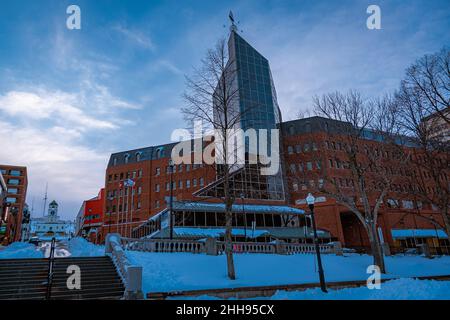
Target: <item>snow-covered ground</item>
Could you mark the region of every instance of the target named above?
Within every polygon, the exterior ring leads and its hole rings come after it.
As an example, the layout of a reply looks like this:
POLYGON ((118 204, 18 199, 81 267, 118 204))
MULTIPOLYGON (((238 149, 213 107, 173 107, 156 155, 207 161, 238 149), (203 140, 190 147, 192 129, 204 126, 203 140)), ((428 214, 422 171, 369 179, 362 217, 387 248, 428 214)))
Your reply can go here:
MULTIPOLYGON (((127 256, 132 264, 143 266, 143 292, 150 292, 234 287, 309 283, 318 282, 318 278, 315 255, 292 255, 288 256, 267 254, 238 254, 234 255, 237 277, 233 282, 226 277, 226 256, 209 256, 201 254, 175 253, 149 253, 128 251, 127 256)), ((389 278, 450 274, 450 257, 442 257, 429 260, 420 256, 403 256, 399 255, 386 258, 387 269, 388 273, 382 277, 389 278)), ((368 266, 372 264, 372 256, 351 254, 346 256, 324 255, 323 259, 326 281, 366 280, 369 276, 366 272, 368 266)))
POLYGON ((43 251, 34 245, 29 243, 19 242, 14 242, 8 246, 0 248, 0 259, 10 259, 33 258, 42 258, 44 255, 43 251))
MULTIPOLYGON (((55 249, 55 257, 61 258, 64 257, 80 257, 101 256, 105 256, 105 247, 100 245, 95 245, 82 238, 74 238, 68 241, 66 240, 58 242, 55 249)), ((44 242, 38 247, 32 244, 20 242, 15 242, 8 246, 0 249, 0 259, 36 258, 48 257, 50 253, 50 242, 44 242)))
MULTIPOLYGON (((370 290, 366 287, 350 288, 346 288, 338 290, 328 289, 328 293, 323 293, 320 288, 310 289, 303 291, 279 291, 274 295, 270 297, 259 297, 254 299, 285 300, 450 300, 450 281, 420 280, 404 278, 402 279, 391 280, 381 284, 381 288, 370 290)), ((215 300, 220 298, 208 296, 199 296, 188 299, 197 300, 215 300)))

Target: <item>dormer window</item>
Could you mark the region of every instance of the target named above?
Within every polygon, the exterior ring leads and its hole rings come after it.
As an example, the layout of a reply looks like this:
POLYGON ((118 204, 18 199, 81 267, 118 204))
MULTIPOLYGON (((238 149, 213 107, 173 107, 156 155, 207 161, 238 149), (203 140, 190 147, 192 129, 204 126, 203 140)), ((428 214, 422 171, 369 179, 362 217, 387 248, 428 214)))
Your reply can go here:
POLYGON ((117 164, 117 158, 113 158, 113 166, 116 166, 117 164))
POLYGON ((130 155, 128 154, 126 154, 124 158, 125 162, 126 165, 129 161, 129 159, 130 155))
POLYGON ((141 152, 137 152, 136 155, 136 162, 139 162, 141 159, 141 152))

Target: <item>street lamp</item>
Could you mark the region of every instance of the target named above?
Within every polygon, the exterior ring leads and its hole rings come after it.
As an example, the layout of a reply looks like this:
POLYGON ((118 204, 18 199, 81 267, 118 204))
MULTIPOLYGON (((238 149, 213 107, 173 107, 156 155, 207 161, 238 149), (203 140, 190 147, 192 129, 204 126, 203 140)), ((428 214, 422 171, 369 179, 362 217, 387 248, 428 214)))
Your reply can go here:
POLYGON ((317 259, 320 282, 321 290, 326 293, 327 292, 325 280, 324 275, 321 258, 319 245, 318 242, 317 232, 314 214, 314 204, 315 200, 314 196, 310 193, 309 193, 306 199, 306 203, 307 203, 310 210, 310 214, 313 228, 314 236, 314 242, 317 259))
POLYGON ((169 209, 169 220, 170 236, 170 240, 173 240, 173 170, 174 164, 172 159, 169 160, 170 180, 170 190, 169 209))
POLYGON ((247 242, 247 221, 245 213, 244 195, 244 194, 245 193, 241 193, 240 195, 242 203, 242 209, 244 224, 244 237, 245 237, 244 241, 247 242))

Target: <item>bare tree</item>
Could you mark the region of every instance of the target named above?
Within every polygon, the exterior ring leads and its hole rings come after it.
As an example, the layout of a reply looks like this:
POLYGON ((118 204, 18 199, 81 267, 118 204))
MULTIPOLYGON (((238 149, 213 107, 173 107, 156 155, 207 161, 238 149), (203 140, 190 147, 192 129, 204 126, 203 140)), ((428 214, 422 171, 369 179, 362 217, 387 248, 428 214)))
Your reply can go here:
POLYGON ((230 155, 236 150, 229 150, 230 135, 231 129, 235 129, 241 120, 242 114, 239 109, 239 97, 237 71, 237 63, 229 57, 225 39, 220 39, 214 49, 208 50, 206 57, 201 62, 201 67, 194 70, 194 76, 185 78, 187 88, 184 94, 186 105, 182 110, 186 120, 190 122, 195 121, 201 121, 206 126, 215 130, 214 140, 216 144, 215 153, 216 162, 215 166, 217 179, 223 182, 223 195, 221 199, 225 205, 225 212, 226 226, 225 241, 228 273, 229 279, 236 279, 232 248, 232 208, 235 198, 230 189, 230 176, 237 166, 229 163, 230 155))
POLYGON ((315 185, 318 191, 335 199, 338 203, 349 209, 361 223, 367 233, 375 265, 379 266, 382 273, 386 271, 381 243, 377 230, 379 212, 390 190, 394 175, 390 162, 404 161, 393 145, 395 141, 395 117, 396 109, 391 97, 387 97, 374 101, 365 101, 358 92, 351 91, 346 94, 336 92, 313 98, 316 114, 329 119, 340 121, 335 139, 340 141, 333 143, 333 148, 340 150, 336 159, 332 159, 333 164, 328 167, 325 159, 321 159, 321 172, 317 175, 320 181, 315 185), (348 170, 350 179, 338 177, 333 171, 336 167, 348 170), (340 146, 335 148, 334 143, 340 146))
POLYGON ((403 94, 406 94, 417 103, 419 103, 424 116, 433 114, 437 114, 447 125, 450 125, 450 112, 447 111, 450 107, 450 52, 449 48, 444 48, 440 51, 431 55, 426 55, 419 59, 407 69, 405 77, 401 84, 401 90, 403 94))
POLYGON ((440 225, 437 221, 429 221, 435 225, 446 230, 446 234, 450 234, 450 147, 444 136, 436 135, 436 126, 442 124, 450 125, 448 107, 450 78, 449 69, 449 50, 443 50, 439 53, 431 56, 425 56, 408 69, 406 79, 401 83, 400 90, 396 93, 397 104, 401 107, 397 121, 404 135, 411 136, 408 162, 410 171, 408 175, 414 188, 412 192, 420 201, 431 204, 437 208, 441 214, 445 226, 440 225))

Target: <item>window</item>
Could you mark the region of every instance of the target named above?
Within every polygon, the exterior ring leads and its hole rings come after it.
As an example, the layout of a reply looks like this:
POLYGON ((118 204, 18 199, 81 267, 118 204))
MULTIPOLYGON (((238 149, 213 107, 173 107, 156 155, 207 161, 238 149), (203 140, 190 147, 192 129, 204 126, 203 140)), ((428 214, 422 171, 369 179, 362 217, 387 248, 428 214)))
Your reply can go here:
POLYGON ((301 145, 296 145, 295 148, 296 153, 301 153, 302 149, 301 145))
POLYGON ((408 209, 414 209, 414 206, 413 201, 409 200, 402 200, 402 204, 403 208, 408 209))
POLYGON ((204 179, 202 176, 199 180, 199 184, 200 186, 204 186, 204 179))
POLYGON ((18 189, 16 188, 8 188, 7 192, 10 194, 18 194, 18 189))
POLYGON ((308 162, 306 163, 307 167, 307 170, 310 171, 313 169, 312 162, 308 162))
POLYGON ((142 174, 143 172, 141 168, 138 172, 138 177, 142 177, 142 174))
POLYGON ((155 202, 155 208, 159 208, 160 206, 160 202, 161 201, 157 200, 155 202))
POLYGON ((310 150, 310 146, 307 142, 304 146, 304 152, 308 152, 310 150))
POLYGON ((137 193, 139 196, 142 192, 142 188, 140 185, 137 189, 137 193))
POLYGON ((183 187, 183 181, 181 180, 179 180, 179 189, 182 189, 183 187))
POLYGON ((189 172, 190 170, 190 166, 191 168, 190 164, 186 164, 186 172, 189 172))
POLYGON ((155 192, 160 192, 160 186, 161 185, 157 184, 155 186, 155 192))
POLYGON ((117 164, 117 158, 114 157, 113 160, 113 166, 116 166, 117 164))
POLYGON ((6 200, 7 203, 16 203, 17 199, 13 197, 7 197, 6 200))
POLYGON ((156 171, 155 175, 158 176, 160 175, 160 167, 156 167, 156 171))
POLYGON ((136 162, 139 162, 141 159, 141 154, 142 153, 138 152, 136 154, 136 162))
POLYGON ((190 188, 190 180, 186 180, 186 188, 190 188))
POLYGON ((193 179, 193 187, 196 187, 197 185, 197 179, 193 179))
POLYGON ((21 171, 17 170, 10 170, 10 175, 13 176, 21 176, 21 171))
POLYGON ((140 209, 141 207, 141 203, 139 200, 137 203, 137 209, 140 209))
POLYGON ((19 185, 20 182, 19 179, 8 179, 8 182, 7 183, 11 185, 19 185))
POLYGON ((182 172, 183 170, 183 166, 181 163, 178 167, 178 172, 182 172))
POLYGON ((288 154, 293 154, 293 147, 292 146, 288 146, 288 154))
POLYGON ((111 182, 112 181, 112 177, 111 173, 108 177, 108 182, 111 182))
POLYGON ((166 191, 169 191, 170 189, 170 183, 168 182, 166 182, 166 191))
POLYGON ((130 155, 128 154, 126 154, 124 158, 125 163, 126 165, 129 161, 129 159, 130 155))
POLYGON ((296 165, 294 164, 290 164, 290 171, 293 173, 297 172, 296 171, 296 165))
POLYGON ((298 191, 298 184, 297 183, 293 183, 293 189, 294 191, 298 191))

